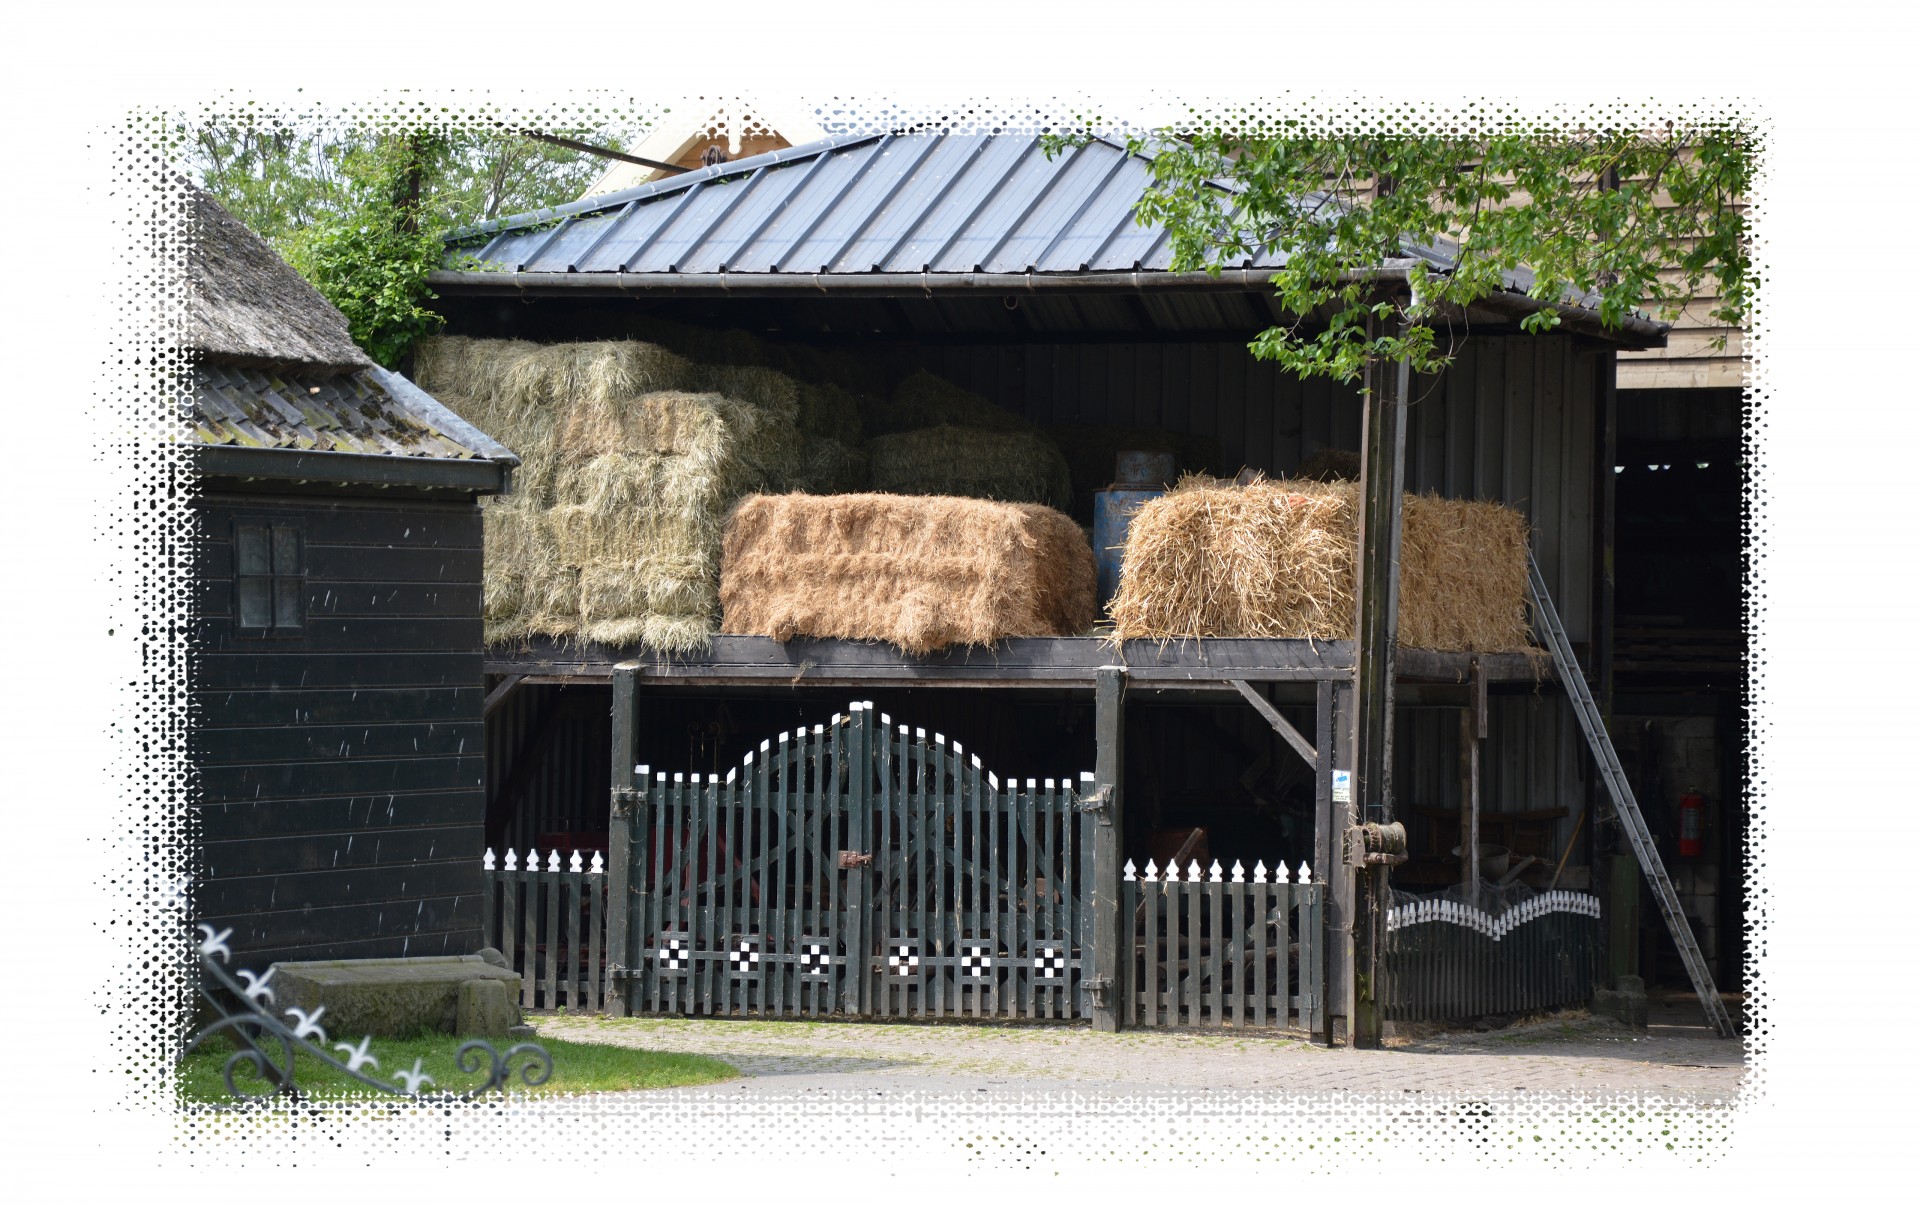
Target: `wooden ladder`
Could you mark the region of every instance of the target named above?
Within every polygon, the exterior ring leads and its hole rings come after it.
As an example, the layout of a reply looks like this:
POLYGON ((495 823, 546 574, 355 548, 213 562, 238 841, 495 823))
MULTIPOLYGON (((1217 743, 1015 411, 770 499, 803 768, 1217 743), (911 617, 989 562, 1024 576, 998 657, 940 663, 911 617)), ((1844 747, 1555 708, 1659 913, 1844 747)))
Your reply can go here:
POLYGON ((1718 992, 1632 792, 1580 666, 1575 659, 1541 573, 1529 549, 1529 584, 1535 613, 1555 661, 1558 674, 1574 709, 1622 824, 1649 884, 1713 1029, 1724 1039, 1736 1036, 1735 1026, 1718 992))

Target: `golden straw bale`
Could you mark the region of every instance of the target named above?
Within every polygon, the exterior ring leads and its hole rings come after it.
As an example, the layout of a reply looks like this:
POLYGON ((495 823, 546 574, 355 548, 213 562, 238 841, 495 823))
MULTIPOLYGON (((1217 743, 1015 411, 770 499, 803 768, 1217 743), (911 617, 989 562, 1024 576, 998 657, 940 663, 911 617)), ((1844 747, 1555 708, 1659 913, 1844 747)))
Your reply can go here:
POLYGON ((1067 507, 1073 495, 1068 465, 1057 447, 1038 433, 987 431, 963 427, 943 426, 879 436, 867 444, 871 482, 875 491, 900 494, 959 496, 1067 507))
MULTIPOLYGON (((1109 605, 1116 640, 1254 637, 1327 640, 1354 638, 1359 493, 1357 484, 1261 480, 1239 488, 1188 477, 1167 495, 1144 504, 1131 521, 1118 592, 1109 605)), ((1452 651, 1509 652, 1530 648, 1525 608, 1527 528, 1525 516, 1496 504, 1409 496, 1403 522, 1400 593, 1400 642, 1407 646, 1452 651)))
POLYGON ((765 635, 784 641, 799 636, 885 641, 917 656, 955 644, 989 645, 1007 637, 1080 634, 1088 629, 1096 618, 1094 562, 1084 534, 1068 517, 1046 507, 951 497, 906 497, 884 494, 753 496, 741 500, 728 521, 720 567, 723 631, 765 635))

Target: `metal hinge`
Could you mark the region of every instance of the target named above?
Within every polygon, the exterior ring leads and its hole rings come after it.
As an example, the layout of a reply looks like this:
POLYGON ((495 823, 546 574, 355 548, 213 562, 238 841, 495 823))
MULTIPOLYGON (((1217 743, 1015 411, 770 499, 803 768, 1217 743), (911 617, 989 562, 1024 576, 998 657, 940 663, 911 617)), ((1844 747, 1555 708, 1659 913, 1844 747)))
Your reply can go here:
POLYGON ((1075 811, 1092 813, 1104 824, 1112 824, 1112 785, 1099 787, 1096 791, 1076 799, 1074 806, 1075 811))
POLYGON ((642 801, 645 793, 638 788, 630 786, 615 786, 611 792, 611 810, 615 816, 626 816, 630 814, 634 806, 642 801))
POLYGON ((1103 976, 1087 976, 1081 980, 1082 990, 1086 992, 1093 1008, 1106 1009, 1111 1006, 1110 1001, 1113 985, 1110 978, 1103 976))

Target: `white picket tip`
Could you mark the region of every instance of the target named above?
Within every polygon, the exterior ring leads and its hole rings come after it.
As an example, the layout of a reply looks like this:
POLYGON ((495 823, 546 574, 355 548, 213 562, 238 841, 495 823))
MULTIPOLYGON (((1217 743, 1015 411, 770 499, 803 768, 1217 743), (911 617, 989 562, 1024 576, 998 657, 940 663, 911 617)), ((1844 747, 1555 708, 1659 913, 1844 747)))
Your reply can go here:
POLYGON ((1262 859, 1255 864, 1253 883, 1264 884, 1267 882, 1267 870, 1262 859))
POLYGON ((1123 881, 1131 882, 1135 881, 1136 869, 1133 861, 1130 858, 1123 867, 1123 881))
POLYGON ((552 849, 549 854, 547 870, 551 873, 558 873, 560 869, 560 858, 557 849, 552 849))
POLYGON ((1209 869, 1209 882, 1215 883, 1219 883, 1223 881, 1223 870, 1216 858, 1209 869))
POLYGON ((602 856, 599 851, 594 851, 587 873, 596 874, 600 874, 604 872, 604 868, 602 856))
POLYGON ((491 848, 485 849, 483 860, 483 869, 487 871, 492 871, 496 869, 496 861, 494 852, 491 848))
POLYGON ((1144 881, 1151 882, 1158 881, 1157 874, 1157 869, 1154 860, 1150 858, 1145 869, 1144 881))
POLYGON ((1312 874, 1309 864, 1303 860, 1298 869, 1297 881, 1302 884, 1310 883, 1312 874))
POLYGON ((572 852, 568 868, 571 873, 577 873, 581 872, 583 868, 583 864, 580 852, 577 849, 572 852))
POLYGON ((518 869, 517 852, 510 848, 506 851, 504 869, 508 871, 513 871, 518 869))
POLYGON ((1188 876, 1188 882, 1197 882, 1201 881, 1203 872, 1201 867, 1196 858, 1190 861, 1188 876))
POLYGON ((1289 873, 1286 865, 1283 860, 1277 866, 1274 873, 1274 882, 1277 884, 1285 884, 1289 883, 1289 873))
POLYGON ((1236 860, 1231 870, 1231 882, 1238 884, 1245 882, 1245 876, 1242 864, 1239 860, 1236 860))

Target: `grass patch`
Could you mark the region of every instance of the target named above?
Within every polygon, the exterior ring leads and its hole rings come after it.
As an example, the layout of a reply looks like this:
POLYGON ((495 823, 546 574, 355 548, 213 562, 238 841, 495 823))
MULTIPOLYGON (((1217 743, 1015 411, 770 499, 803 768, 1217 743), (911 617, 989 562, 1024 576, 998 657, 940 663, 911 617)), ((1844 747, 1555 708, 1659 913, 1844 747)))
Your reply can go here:
MULTIPOLYGON (((542 1038, 536 1040, 553 1059, 553 1072, 544 1084, 529 1087, 517 1077, 525 1058, 515 1060, 507 1091, 537 1095, 697 1086, 735 1078, 739 1072, 727 1063, 711 1057, 542 1038)), ((362 1067, 363 1074, 393 1084, 397 1072, 413 1070, 417 1058, 421 1070, 435 1081, 421 1086, 423 1091, 466 1092, 485 1080, 486 1066, 476 1073, 461 1072, 454 1059, 463 1039, 444 1034, 426 1034, 404 1039, 376 1039, 368 1048, 379 1061, 379 1068, 362 1067)), ((223 1081, 223 1067, 235 1048, 216 1039, 194 1050, 179 1065, 178 1090, 182 1103, 233 1103, 223 1081)), ((339 1100, 371 1092, 356 1080, 303 1052, 296 1056, 295 1081, 309 1097, 339 1100)), ((250 1078, 250 1065, 243 1064, 235 1070, 235 1084, 248 1091, 265 1085, 250 1078)), ((503 1052, 514 1043, 495 1041, 495 1047, 503 1052)))

